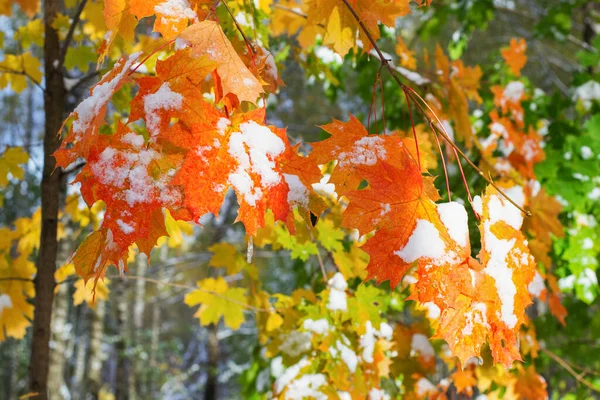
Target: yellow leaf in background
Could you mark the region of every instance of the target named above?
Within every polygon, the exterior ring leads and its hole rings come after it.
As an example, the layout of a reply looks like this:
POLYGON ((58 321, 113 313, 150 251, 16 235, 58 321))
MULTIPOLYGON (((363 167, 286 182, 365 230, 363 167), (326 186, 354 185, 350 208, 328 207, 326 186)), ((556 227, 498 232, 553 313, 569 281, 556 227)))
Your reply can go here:
POLYGON ((278 313, 274 312, 270 313, 266 324, 266 328, 268 332, 270 332, 274 330, 279 328, 283 323, 283 319, 278 313))
POLYGON ((185 296, 184 303, 191 307, 200 304, 202 304, 194 316, 199 318, 201 325, 206 326, 210 324, 217 324, 222 316, 226 325, 232 329, 237 330, 244 321, 243 309, 247 302, 244 288, 230 288, 227 283, 221 276, 217 278, 208 278, 197 282, 199 289, 193 291, 185 296))
POLYGON ((333 49, 343 57, 347 54, 350 49, 354 46, 354 39, 352 29, 346 26, 342 26, 340 14, 338 7, 336 6, 333 10, 329 19, 327 27, 327 33, 323 44, 332 45, 333 49))
MULTIPOLYGON (((20 5, 21 9, 29 16, 27 17, 31 17, 39 10, 40 4, 40 0, 16 0, 16 3, 20 5)), ((5 15, 12 16, 12 6, 15 2, 15 0, 0 0, 0 15, 5 15)))
MULTIPOLYGON (((58 283, 62 282, 70 276, 75 274, 75 268, 73 263, 68 263, 60 267, 55 271, 54 276, 55 281, 58 283)), ((58 285, 55 289, 55 294, 58 289, 58 285)))
POLYGON ((270 15, 272 10, 271 11, 271 6, 273 2, 273 0, 258 0, 258 9, 264 12, 265 14, 270 15))
POLYGON ((71 20, 69 16, 59 13, 58 13, 51 26, 57 31, 60 39, 64 40, 67 34, 71 24, 71 20))
POLYGON ((21 256, 16 259, 12 259, 7 257, 0 257, 0 278, 20 278, 24 280, 0 280, 0 342, 4 340, 8 337, 19 339, 23 338, 33 316, 34 306, 28 302, 28 298, 34 297, 34 286, 32 281, 26 279, 32 279, 36 271, 35 265, 25 256, 21 256))
POLYGON ((98 280, 95 289, 95 299, 94 296, 94 282, 90 280, 86 284, 83 279, 79 279, 75 282, 74 286, 76 290, 73 295, 73 304, 76 306, 81 304, 85 301, 90 308, 95 308, 97 300, 104 300, 108 299, 109 291, 107 284, 111 281, 104 279, 98 280))
POLYGON ((25 25, 18 28, 14 35, 14 40, 21 43, 21 48, 25 49, 29 48, 32 44, 41 47, 43 46, 43 40, 44 28, 42 19, 34 19, 29 22, 25 25))
POLYGON ((322 245, 325 249, 331 252, 338 252, 343 251, 343 246, 342 242, 344 238, 345 234, 340 227, 336 227, 333 221, 329 219, 322 219, 317 222, 316 229, 318 238, 322 245))
POLYGON ((169 237, 164 236, 159 239, 157 243, 158 247, 162 246, 166 241, 170 248, 178 248, 183 244, 184 240, 184 235, 189 236, 193 235, 193 227, 189 222, 175 220, 171 215, 169 211, 165 209, 165 226, 169 237))
POLYGON ((210 266, 219 268, 220 267, 225 267, 229 276, 237 273, 248 266, 245 257, 239 253, 233 245, 228 243, 218 243, 210 247, 209 250, 214 253, 209 263, 210 266))
POLYGON ((350 250, 350 252, 333 252, 333 258, 335 263, 346 280, 356 277, 358 277, 363 281, 367 275, 366 267, 369 261, 369 257, 367 253, 362 250, 357 246, 353 245, 350 250))
POLYGON ((103 13, 103 2, 96 2, 88 1, 86 4, 82 13, 82 20, 85 21, 83 25, 83 33, 93 41, 95 42, 103 39, 107 31, 107 29, 103 13))
POLYGON ((34 57, 31 53, 27 52, 21 55, 6 54, 4 61, 0 61, 0 70, 4 70, 0 74, 0 88, 4 88, 10 84, 12 89, 18 93, 22 92, 27 86, 27 76, 39 84, 42 79, 41 64, 40 60, 34 57))
POLYGON ((397 43, 395 49, 397 55, 399 56, 400 66, 412 70, 416 70, 416 59, 413 51, 409 50, 401 36, 397 36, 397 43))
POLYGON ((41 208, 39 208, 32 214, 31 218, 27 217, 20 218, 15 221, 15 233, 18 238, 17 250, 22 255, 29 255, 34 249, 39 247, 39 243, 41 231, 41 208))
POLYGON ((76 67, 82 72, 85 73, 89 70, 90 64, 94 63, 96 59, 96 53, 94 49, 89 46, 80 46, 74 47, 70 46, 67 52, 64 63, 65 67, 70 70, 76 67))
POLYGON ((10 174, 17 179, 23 179, 24 175, 24 170, 20 165, 25 163, 28 161, 29 157, 28 153, 22 148, 18 147, 11 147, 6 150, 4 154, 0 158, 0 187, 5 187, 8 183, 8 174, 10 174))

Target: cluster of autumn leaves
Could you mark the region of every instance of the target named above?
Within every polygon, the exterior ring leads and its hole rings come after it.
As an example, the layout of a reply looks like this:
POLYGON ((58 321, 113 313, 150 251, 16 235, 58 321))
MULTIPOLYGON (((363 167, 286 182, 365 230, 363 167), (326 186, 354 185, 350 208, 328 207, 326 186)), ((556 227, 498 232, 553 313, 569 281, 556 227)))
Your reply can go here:
MULTIPOLYGON (((520 213, 496 188, 490 187, 474 206, 483 239, 478 261, 472 257, 468 232, 453 233, 454 226, 444 221, 442 207, 463 207, 457 203, 443 203, 427 170, 438 165, 433 146, 436 134, 420 124, 410 133, 372 134, 352 115, 348 122, 335 121, 322 127, 331 137, 312 144, 309 155, 299 155, 299 146, 291 146, 283 129, 267 125, 264 98, 281 84, 272 55, 255 43, 232 43, 215 20, 214 1, 189 1, 190 8, 178 14, 161 7, 165 1, 132 1, 105 1, 104 15, 109 32, 99 53, 105 56, 118 36, 131 41, 139 19, 156 14, 155 28, 170 44, 168 56, 157 62, 154 76, 136 74, 150 54, 136 54, 121 58, 90 92, 90 97, 77 107, 67 122, 68 132, 55 156, 58 166, 65 168, 81 157, 87 162, 75 180, 81 184, 82 197, 90 207, 102 201, 106 207, 102 225, 85 239, 61 274, 69 274, 73 268, 82 279, 100 282, 110 264, 125 272, 132 244, 147 254, 168 231, 166 220, 196 222, 207 212, 217 215, 229 188, 235 190, 240 207, 237 218, 259 246, 269 245, 290 249, 299 259, 319 252, 312 244, 311 213, 323 217, 324 210, 337 207, 342 216, 335 220, 323 218, 316 227, 321 245, 334 254, 342 278, 332 281, 320 294, 300 290, 289 296, 277 295, 273 305, 269 294, 259 290, 247 298, 244 289, 230 287, 222 278, 204 280, 185 299, 189 305, 201 304, 197 315, 203 325, 224 320, 234 330, 243 322, 243 307, 254 308, 270 358, 282 357, 282 364, 308 375, 314 365, 325 361, 327 378, 333 388, 352 394, 380 388, 380 377, 401 373, 403 366, 395 365, 389 351, 406 352, 416 365, 411 371, 416 397, 443 397, 444 388, 421 380, 435 368, 427 350, 402 349, 402 344, 428 334, 426 326, 397 327, 391 334, 381 322, 380 289, 366 285, 350 291, 339 282, 356 278, 390 282, 394 288, 410 277, 411 298, 437 312, 436 338, 443 338, 464 369, 452 381, 467 394, 481 370, 468 360, 481 355, 481 347, 488 342, 494 361, 508 366, 520 359, 519 338, 527 321, 525 310, 533 295, 548 300, 555 315, 564 320, 555 277, 537 270, 533 256, 545 265, 552 235, 561 235, 556 202, 535 185, 534 165, 543 159, 542 136, 532 128, 524 133, 522 102, 527 92, 518 79, 492 88, 497 109, 491 113, 490 138, 476 138, 469 114, 469 101, 480 103, 479 86, 482 70, 449 60, 439 47, 425 98, 448 136, 481 153, 480 169, 501 177, 501 190, 517 189, 523 196, 518 205, 532 208, 534 216, 524 222, 529 241, 518 224, 497 215, 498 207, 512 215, 520 213), (105 126, 108 103, 119 90, 130 90, 133 83, 137 91, 130 105, 129 119, 105 126), (408 256, 407 250, 419 225, 428 226, 441 243, 442 255, 419 251, 408 256), (324 350, 312 360, 304 358, 306 351, 286 353, 285 339, 308 331, 312 349, 324 350), (361 234, 363 241, 349 252, 339 250, 327 233, 339 235, 339 227, 361 234), (313 187, 321 181, 326 170, 340 200, 334 202, 313 187), (347 309, 330 307, 332 292, 349 304, 347 309), (508 272, 509 282, 498 283, 497 262, 508 272), (497 242, 511 244, 503 254, 497 255, 497 242), (322 227, 327 223, 336 225, 336 232, 322 227), (372 335, 372 344, 364 342, 365 335, 372 335), (368 264, 358 253, 369 254, 368 264)), ((297 34, 302 47, 309 47, 318 36, 343 57, 353 48, 369 52, 370 43, 348 7, 337 1, 305 1, 298 12, 295 1, 283 1, 268 12, 281 15, 273 26, 274 34, 297 34)), ((348 1, 376 40, 380 23, 393 27, 396 18, 410 12, 407 1, 348 1)), ((514 79, 526 63, 524 41, 514 41, 502 53, 514 79)), ((260 280, 250 264, 238 258, 212 261, 213 266, 244 270, 258 288, 260 280)), ((396 48, 402 68, 416 69, 415 58, 400 39, 396 48)), ((539 381, 535 371, 520 369, 517 375, 526 382, 539 381)), ((449 145, 445 157, 458 163, 449 145)), ((214 249, 222 257, 230 249, 214 249)), ((497 372, 496 379, 511 379, 497 372)), ((536 337, 530 326, 525 334, 536 337)))

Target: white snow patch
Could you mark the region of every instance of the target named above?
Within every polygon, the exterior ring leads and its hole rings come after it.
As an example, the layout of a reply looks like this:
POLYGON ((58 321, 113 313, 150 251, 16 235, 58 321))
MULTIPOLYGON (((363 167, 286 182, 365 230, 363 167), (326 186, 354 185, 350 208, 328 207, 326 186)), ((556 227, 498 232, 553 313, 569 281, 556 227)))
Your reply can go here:
POLYGON ((385 160, 386 156, 386 149, 383 147, 384 139, 376 135, 361 138, 355 142, 351 152, 343 152, 338 155, 339 167, 344 168, 348 166, 359 165, 366 165, 370 166, 376 164, 378 160, 385 160))
POLYGON ((128 235, 134 232, 135 230, 135 228, 131 225, 127 223, 126 223, 121 219, 117 219, 117 224, 122 232, 128 235))
POLYGON ((327 306, 327 309, 334 310, 347 311, 347 299, 345 291, 347 288, 347 283, 344 278, 342 274, 338 272, 329 280, 328 284, 330 288, 327 306))
POLYGON ((231 134, 228 146, 228 153, 238 161, 238 167, 228 178, 229 182, 250 206, 255 206, 257 201, 261 199, 263 194, 261 188, 255 186, 249 172, 259 174, 262 185, 267 188, 277 184, 281 181, 281 174, 275 170, 276 165, 273 159, 285 151, 285 143, 268 128, 260 125, 253 120, 240 124, 240 132, 235 132, 231 134))
POLYGON ((437 391, 436 387, 427 379, 423 377, 422 377, 417 381, 416 386, 416 393, 420 396, 424 396, 431 392, 433 392, 437 391))
MULTIPOLYGON (((138 59, 141 53, 139 52, 131 55, 119 73, 112 80, 99 84, 92 88, 91 95, 83 101, 75 108, 74 112, 77 116, 77 119, 73 121, 72 128, 78 139, 90 126, 94 118, 99 114, 101 109, 108 103, 121 81, 129 71, 131 67, 138 59)), ((120 68, 121 59, 115 65, 113 70, 120 68)))
POLYGON ((506 85, 503 93, 503 97, 513 103, 518 103, 521 99, 524 93, 524 88, 525 90, 524 84, 520 81, 513 81, 506 85))
POLYGON ((312 335, 308 332, 291 331, 285 338, 283 342, 279 345, 279 350, 287 354, 292 357, 296 357, 303 353, 307 351, 311 348, 311 339, 312 335))
POLYGON ((589 146, 582 146, 580 149, 581 157, 585 160, 591 159, 592 158, 594 154, 592 150, 589 146))
POLYGON ((312 319, 308 319, 303 322, 303 328, 307 330, 321 335, 325 333, 329 330, 329 325, 328 320, 323 318, 323 319, 314 320, 312 319))
POLYGON ((371 400, 389 400, 390 396, 382 389, 375 388, 371 388, 369 391, 369 395, 368 399, 371 400))
POLYGON ((298 362, 285 370, 282 375, 277 378, 274 384, 274 389, 276 394, 281 393, 300 372, 302 368, 306 367, 311 363, 304 358, 298 362))
POLYGON ((309 201, 308 197, 309 193, 305 185, 301 181, 297 175, 289 174, 283 174, 285 180, 288 185, 289 189, 287 197, 288 204, 293 207, 294 206, 308 207, 308 203, 309 201))
POLYGON ((540 273, 536 271, 536 272, 532 281, 528 286, 528 290, 531 295, 535 297, 539 297, 542 292, 546 289, 544 282, 544 280, 540 273))
POLYGON ((444 254, 446 249, 445 244, 441 238, 438 231, 432 223, 426 220, 419 219, 414 230, 405 246, 401 249, 393 252, 394 254, 400 257, 405 263, 411 263, 422 257, 425 257, 435 259, 441 258, 444 254))
POLYGON ((4 309, 8 309, 12 308, 13 304, 12 305, 12 300, 10 296, 6 294, 1 294, 0 297, 0 317, 2 314, 4 309))
POLYGON ((196 14, 191 8, 187 0, 167 0, 155 6, 154 10, 163 20, 171 20, 190 19, 194 20, 198 18, 196 14), (163 18, 165 17, 171 17, 169 18, 163 18))
POLYGON ((415 333, 417 334, 413 334, 411 341, 411 356, 419 355, 426 358, 435 357, 435 352, 427 336, 419 333, 415 333))
POLYGON ((466 247, 469 242, 468 215, 463 205, 457 202, 450 202, 446 203, 441 203, 436 205, 442 222, 447 229, 451 238, 462 247, 466 247))
POLYGON ((317 389, 326 384, 326 377, 322 374, 306 374, 289 384, 285 396, 285 400, 302 400, 308 398, 318 400, 327 400, 329 397, 317 389))
POLYGON ((144 96, 144 109, 146 116, 146 120, 147 128, 151 136, 155 136, 159 134, 159 132, 161 117, 155 113, 159 110, 177 110, 181 109, 183 102, 183 96, 176 92, 172 91, 168 82, 164 82, 161 87, 154 93, 144 96))

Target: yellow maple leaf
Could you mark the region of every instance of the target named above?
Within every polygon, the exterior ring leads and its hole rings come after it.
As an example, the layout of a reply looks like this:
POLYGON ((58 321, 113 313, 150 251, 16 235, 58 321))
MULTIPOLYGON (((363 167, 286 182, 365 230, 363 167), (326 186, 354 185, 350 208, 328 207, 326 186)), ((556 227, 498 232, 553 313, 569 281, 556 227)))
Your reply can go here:
POLYGON ((97 281, 97 283, 89 280, 86 284, 83 279, 78 279, 74 284, 75 289, 76 289, 73 295, 73 304, 76 306, 83 303, 85 301, 90 308, 95 308, 97 300, 104 300, 108 299, 109 291, 107 284, 111 281, 107 279, 102 279, 97 281))
POLYGON ((208 278, 197 282, 198 289, 193 291, 185 296, 184 301, 189 307, 202 304, 194 316, 199 318, 201 325, 206 326, 210 324, 217 324, 223 316, 225 325, 236 331, 244 321, 243 307, 247 304, 245 293, 245 289, 239 288, 230 288, 227 283, 221 276, 217 278, 208 278))
POLYGON ((6 339, 6 337, 11 337, 19 339, 23 338, 30 323, 33 317, 34 306, 28 302, 28 299, 34 297, 34 287, 33 282, 28 280, 32 278, 36 271, 35 265, 25 256, 21 256, 16 259, 12 259, 8 257, 0 257, 0 278, 18 278, 14 279, 0 280, 0 342, 6 339))
POLYGON ((354 45, 355 40, 351 28, 342 24, 340 13, 338 7, 335 7, 330 15, 327 26, 327 33, 325 37, 324 43, 332 46, 335 51, 341 55, 344 56, 354 45))
POLYGON ((8 174, 10 174, 17 179, 23 179, 24 175, 24 171, 21 165, 27 162, 29 158, 28 154, 23 148, 17 147, 11 147, 6 150, 0 158, 0 187, 5 187, 8 183, 8 174))

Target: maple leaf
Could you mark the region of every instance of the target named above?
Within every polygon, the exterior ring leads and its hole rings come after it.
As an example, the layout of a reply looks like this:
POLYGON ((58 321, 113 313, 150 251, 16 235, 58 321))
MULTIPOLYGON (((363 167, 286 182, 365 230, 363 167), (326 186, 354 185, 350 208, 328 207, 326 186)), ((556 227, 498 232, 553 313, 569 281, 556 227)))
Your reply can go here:
POLYGON ((401 36, 398 36, 396 45, 395 50, 396 54, 399 56, 400 64, 403 67, 412 70, 416 70, 416 60, 414 55, 415 53, 409 50, 401 36))
POLYGON ((336 166, 328 181, 336 185, 336 192, 342 196, 349 191, 358 189, 359 185, 365 178, 365 173, 379 169, 379 162, 384 162, 403 169, 403 163, 411 163, 412 155, 403 151, 405 147, 400 137, 396 136, 369 134, 365 127, 360 121, 350 114, 348 123, 336 120, 329 124, 320 127, 331 135, 328 139, 317 142, 311 144, 313 149, 309 155, 311 162, 318 165, 325 164, 331 161, 337 160, 336 166), (397 151, 397 147, 401 148, 400 153, 409 156, 405 161, 402 156, 397 158, 392 156, 397 151))
POLYGON ((28 153, 23 148, 17 147, 11 147, 4 152, 0 158, 0 187, 4 187, 9 183, 8 176, 10 174, 17 179, 23 179, 24 175, 24 169, 19 165, 26 163, 29 158, 28 153))
POLYGON ((473 393, 473 387, 477 384, 477 380, 472 369, 467 370, 458 370, 454 372, 451 376, 452 381, 458 393, 465 394, 470 397, 473 393))
POLYGON ((249 235, 254 235, 259 227, 264 226, 264 216, 267 209, 271 209, 276 221, 287 219, 290 208, 288 201, 289 187, 282 170, 282 162, 292 157, 293 150, 289 145, 284 129, 280 129, 263 125, 266 110, 258 109, 250 112, 234 114, 231 120, 219 113, 205 114, 205 123, 192 127, 192 135, 182 136, 195 151, 188 153, 182 166, 174 177, 173 184, 184 184, 184 204, 192 213, 194 220, 209 211, 217 215, 228 186, 234 187, 240 206, 237 220, 242 221, 249 235))
POLYGON ((72 258, 72 262, 75 268, 76 273, 87 283, 90 278, 94 277, 95 283, 104 276, 106 267, 111 264, 118 266, 120 272, 124 272, 127 267, 127 257, 123 250, 118 248, 113 239, 113 235, 111 230, 107 228, 103 228, 88 235, 78 247, 72 258))
MULTIPOLYGON (((16 2, 27 15, 31 19, 39 9, 40 5, 40 0, 16 0, 16 2)), ((12 16, 12 7, 13 1, 5 0, 0 0, 0 14, 5 15, 12 16)))
POLYGON ((177 152, 170 153, 153 140, 144 147, 144 138, 119 123, 116 132, 112 135, 100 135, 94 143, 90 145, 86 166, 82 170, 75 180, 82 183, 81 194, 89 206, 101 200, 107 205, 102 227, 110 229, 112 233, 112 239, 117 247, 124 253, 133 242, 137 243, 141 250, 148 254, 158 238, 167 234, 164 224, 163 206, 175 209, 182 207, 181 189, 169 184, 176 169, 181 163, 181 154, 177 152), (128 211, 135 208, 135 212, 128 211))
POLYGON ((436 67, 439 72, 438 77, 439 81, 442 86, 442 94, 435 96, 440 99, 444 98, 449 100, 445 109, 446 114, 455 122, 455 129, 458 138, 464 139, 468 147, 471 147, 472 129, 469 117, 469 107, 468 100, 473 100, 480 104, 482 100, 478 93, 482 72, 479 66, 473 67, 465 67, 460 59, 451 63, 445 55, 441 47, 437 45, 435 55, 436 67))
POLYGON ((107 300, 110 292, 107 285, 111 281, 107 279, 98 281, 97 284, 92 284, 89 280, 86 284, 83 279, 79 279, 74 283, 75 291, 73 294, 73 305, 76 306, 85 302, 89 308, 95 309, 98 300, 107 300))
POLYGON ((114 40, 119 36, 130 42, 133 41, 135 28, 137 24, 137 21, 134 15, 129 12, 129 0, 108 0, 104 2, 104 8, 103 12, 104 18, 108 32, 104 38, 104 42, 99 50, 99 63, 103 60, 107 54, 114 40))
POLYGON ((165 39, 171 39, 175 37, 186 28, 188 27, 189 22, 193 22, 198 21, 198 14, 187 1, 157 0, 129 0, 129 12, 135 16, 138 20, 145 17, 156 16, 154 27, 154 31, 161 33, 165 39))
POLYGON ((245 289, 241 288, 230 288, 227 283, 221 276, 217 278, 208 278, 197 282, 199 289, 187 294, 184 299, 185 304, 191 307, 200 304, 202 304, 194 316, 200 319, 200 324, 204 326, 211 324, 217 324, 223 316, 225 325, 234 330, 238 329, 244 321, 244 317, 243 312, 246 301, 245 289))
POLYGON ((547 386, 546 380, 536 372, 534 366, 531 365, 525 369, 521 366, 518 367, 518 372, 517 379, 514 386, 514 391, 522 398, 530 400, 544 400, 548 399, 547 386))
POLYGON ((503 58, 513 74, 518 77, 520 74, 521 69, 525 66, 527 60, 526 51, 527 47, 525 39, 522 38, 518 39, 513 37, 510 41, 510 45, 508 48, 502 49, 501 53, 503 58))
POLYGON ((128 58, 122 57, 111 71, 104 75, 100 81, 90 89, 90 96, 78 105, 70 116, 74 118, 72 124, 60 147, 54 154, 57 161, 57 166, 65 168, 80 157, 87 158, 91 147, 97 139, 99 134, 99 128, 104 122, 108 104, 113 94, 127 82, 130 68, 139 59, 139 53, 132 55, 128 58))
MULTIPOLYGON (((34 264, 28 260, 28 255, 21 255, 16 258, 9 258, 4 253, 0 259, 0 342, 4 341, 7 337, 13 337, 17 339, 23 338, 26 333, 26 328, 30 325, 30 321, 33 319, 34 307, 29 301, 35 294, 33 281, 29 281, 35 275, 36 269, 34 264), (1 278, 18 278, 16 279, 3 279, 1 278), (20 278, 24 280, 16 280, 20 278)), ((5 237, 13 237, 10 233, 0 229, 0 233, 5 237)))
MULTIPOLYGON (((481 272, 484 278, 483 286, 478 291, 481 295, 481 299, 492 303, 487 316, 493 334, 490 338, 490 347, 495 360, 507 366, 511 365, 513 360, 521 360, 516 343, 520 325, 524 322, 526 306, 532 302, 528 288, 535 275, 536 265, 534 258, 529 253, 524 235, 520 231, 523 221, 523 216, 519 210, 505 199, 493 187, 488 187, 483 198, 474 200, 478 214, 482 215, 480 228, 482 240, 482 248, 479 255, 483 268, 481 272)), ((521 187, 515 187, 507 191, 512 198, 524 205, 524 199, 521 187)))
POLYGON ((26 89, 28 85, 28 78, 32 79, 35 83, 40 84, 42 80, 41 62, 37 57, 33 56, 31 52, 27 52, 18 55, 6 54, 4 60, 0 61, 0 88, 6 88, 10 83, 12 90, 19 93, 26 89))
POLYGON ((226 268, 227 275, 233 275, 248 267, 248 264, 246 258, 240 254, 232 244, 228 243, 218 243, 211 246, 208 250, 214 253, 209 262, 210 266, 218 268, 221 267, 226 268))
POLYGON ((180 34, 179 37, 189 43, 194 54, 206 57, 219 65, 216 70, 219 76, 223 94, 225 95, 229 93, 234 94, 240 101, 247 101, 255 104, 258 97, 264 92, 260 82, 245 65, 218 23, 211 21, 203 21, 192 25, 180 34))

